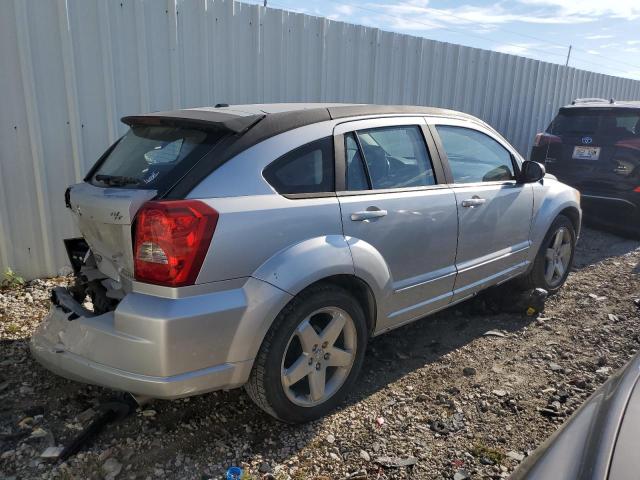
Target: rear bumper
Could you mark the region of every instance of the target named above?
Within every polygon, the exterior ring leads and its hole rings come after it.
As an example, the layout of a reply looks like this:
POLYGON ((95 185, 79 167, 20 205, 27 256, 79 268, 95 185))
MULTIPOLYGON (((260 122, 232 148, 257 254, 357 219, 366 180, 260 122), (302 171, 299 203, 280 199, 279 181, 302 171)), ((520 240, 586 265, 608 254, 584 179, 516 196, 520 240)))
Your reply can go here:
MULTIPOLYGON (((93 384, 155 398, 172 399, 189 396, 214 390, 232 388, 240 386, 247 380, 253 361, 223 364, 204 369, 166 377, 142 375, 103 365, 71 352, 49 342, 42 336, 35 336, 30 343, 31 353, 38 362, 53 373, 72 380, 93 384)), ((47 321, 52 321, 53 316, 57 316, 59 308, 53 307, 47 321)))
POLYGON ((239 287, 206 294, 180 298, 165 298, 136 293, 125 296, 115 311, 96 316, 82 315, 77 303, 70 296, 62 294, 31 338, 30 349, 34 358, 46 368, 66 378, 156 398, 173 399, 221 389, 228 389, 242 386, 248 379, 257 350, 272 319, 290 298, 288 294, 264 282, 247 278, 239 287))

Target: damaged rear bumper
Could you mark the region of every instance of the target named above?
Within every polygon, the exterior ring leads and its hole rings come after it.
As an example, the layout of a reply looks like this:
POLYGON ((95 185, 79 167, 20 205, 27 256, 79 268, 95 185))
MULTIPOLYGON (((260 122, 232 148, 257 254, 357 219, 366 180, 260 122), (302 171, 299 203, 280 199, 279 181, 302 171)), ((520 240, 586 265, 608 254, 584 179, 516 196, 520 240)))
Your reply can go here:
POLYGON ((32 337, 30 344, 31 353, 44 367, 66 378, 151 397, 169 399, 184 397, 215 390, 239 387, 247 382, 255 355, 253 343, 264 317, 256 316, 256 310, 249 300, 253 296, 272 304, 275 311, 284 300, 283 292, 255 279, 249 279, 234 288, 181 298, 166 298, 138 293, 130 293, 122 300, 114 311, 99 315, 93 315, 76 302, 66 290, 57 290, 49 313, 32 337))
POLYGON ((30 344, 31 353, 39 363, 52 372, 68 379, 115 389, 153 398, 172 399, 184 397, 219 389, 238 387, 244 383, 244 370, 250 371, 252 361, 232 364, 224 364, 192 372, 166 377, 142 375, 125 371, 97 363, 63 349, 56 345, 51 344, 41 337, 35 337, 30 344))

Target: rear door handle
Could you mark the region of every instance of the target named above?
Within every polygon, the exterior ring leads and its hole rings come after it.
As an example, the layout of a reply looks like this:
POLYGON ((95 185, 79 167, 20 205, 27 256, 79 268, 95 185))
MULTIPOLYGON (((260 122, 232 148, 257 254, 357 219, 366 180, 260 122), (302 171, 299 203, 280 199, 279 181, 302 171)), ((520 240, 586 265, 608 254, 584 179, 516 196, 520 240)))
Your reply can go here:
POLYGON ((486 202, 486 199, 478 197, 472 197, 474 198, 467 199, 462 201, 462 205, 463 207, 472 208, 479 206, 480 206, 486 202))
POLYGON ((383 210, 373 207, 369 207, 373 209, 363 211, 355 212, 351 214, 351 221, 364 221, 377 218, 383 217, 387 215, 387 210, 383 210))

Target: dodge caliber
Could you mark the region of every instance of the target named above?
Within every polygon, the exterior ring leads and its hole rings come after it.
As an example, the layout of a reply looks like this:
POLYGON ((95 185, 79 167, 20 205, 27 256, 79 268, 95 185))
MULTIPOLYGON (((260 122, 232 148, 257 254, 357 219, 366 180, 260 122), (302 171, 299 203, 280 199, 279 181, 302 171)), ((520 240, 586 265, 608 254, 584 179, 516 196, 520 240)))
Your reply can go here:
POLYGON ((76 275, 76 284, 53 290, 51 310, 31 340, 31 352, 41 364, 62 376, 146 397, 172 399, 243 386, 257 405, 273 416, 285 422, 305 422, 324 415, 339 404, 357 380, 368 339, 469 298, 488 287, 514 280, 525 288, 542 287, 553 293, 562 286, 570 270, 582 218, 578 192, 546 174, 541 164, 525 160, 492 127, 467 114, 427 107, 326 104, 272 104, 206 107, 123 117, 129 130, 101 156, 82 183, 69 187, 64 198, 83 237, 65 241, 76 275))

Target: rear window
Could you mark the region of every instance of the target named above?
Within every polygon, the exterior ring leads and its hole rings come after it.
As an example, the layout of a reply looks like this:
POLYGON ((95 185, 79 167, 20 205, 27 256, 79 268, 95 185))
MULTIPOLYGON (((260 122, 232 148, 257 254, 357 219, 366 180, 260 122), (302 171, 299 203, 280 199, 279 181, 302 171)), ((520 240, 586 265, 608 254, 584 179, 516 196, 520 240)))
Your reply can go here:
POLYGON ((112 148, 93 173, 90 182, 96 186, 145 189, 157 189, 167 184, 175 182, 225 135, 223 131, 215 132, 171 126, 133 126, 112 148))
POLYGON ((547 129, 547 133, 560 136, 583 135, 618 137, 640 136, 640 110, 627 110, 598 108, 596 109, 567 109, 560 112, 547 129))
POLYGON ((284 194, 322 193, 334 191, 334 165, 333 142, 332 137, 326 137, 302 146, 288 153, 271 163, 263 172, 264 177, 278 193, 284 194))

